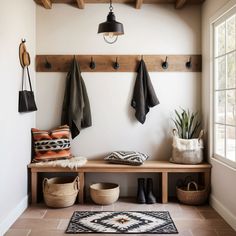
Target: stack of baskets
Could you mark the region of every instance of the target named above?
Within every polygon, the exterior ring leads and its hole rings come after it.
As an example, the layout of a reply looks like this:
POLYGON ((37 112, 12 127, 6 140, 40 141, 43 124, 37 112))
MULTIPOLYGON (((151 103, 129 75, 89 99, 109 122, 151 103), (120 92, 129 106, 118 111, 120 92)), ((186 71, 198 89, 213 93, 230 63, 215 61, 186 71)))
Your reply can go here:
POLYGON ((209 192, 208 189, 204 188, 204 187, 197 184, 196 182, 192 181, 187 184, 187 187, 183 186, 184 187, 176 187, 177 195, 178 200, 182 203, 190 205, 200 205, 205 203, 208 197, 209 192), (193 186, 192 190, 191 187, 191 186, 193 186))
POLYGON ((79 183, 79 179, 77 176, 74 180, 74 178, 57 177, 55 178, 47 179, 46 177, 43 181, 43 189, 44 199, 47 206, 57 208, 70 206, 74 204, 79 191, 79 186, 78 181, 79 183))

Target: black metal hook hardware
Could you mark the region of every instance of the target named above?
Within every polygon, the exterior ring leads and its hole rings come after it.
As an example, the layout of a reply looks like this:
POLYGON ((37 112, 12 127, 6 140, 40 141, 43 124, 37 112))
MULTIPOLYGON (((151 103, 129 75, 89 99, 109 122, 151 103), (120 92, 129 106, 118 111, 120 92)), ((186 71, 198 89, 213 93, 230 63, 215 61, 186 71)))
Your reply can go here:
POLYGON ((89 66, 91 70, 94 70, 96 68, 96 64, 94 60, 93 61, 93 57, 91 57, 90 65, 89 66))
POLYGON ((192 66, 191 57, 188 58, 190 59, 186 62, 185 66, 186 64, 186 68, 190 69, 192 66))
POLYGON ((169 64, 168 63, 168 57, 166 55, 166 58, 164 62, 162 64, 162 68, 164 69, 168 69, 169 64))
POLYGON ((21 39, 22 43, 25 43, 26 41, 27 40, 23 38, 21 39))
POLYGON ((45 61, 45 65, 44 63, 45 68, 50 69, 52 68, 52 66, 50 62, 48 60, 46 56, 45 61))
POLYGON ((116 61, 113 66, 114 69, 117 70, 120 68, 120 64, 118 62, 118 58, 116 56, 116 61))

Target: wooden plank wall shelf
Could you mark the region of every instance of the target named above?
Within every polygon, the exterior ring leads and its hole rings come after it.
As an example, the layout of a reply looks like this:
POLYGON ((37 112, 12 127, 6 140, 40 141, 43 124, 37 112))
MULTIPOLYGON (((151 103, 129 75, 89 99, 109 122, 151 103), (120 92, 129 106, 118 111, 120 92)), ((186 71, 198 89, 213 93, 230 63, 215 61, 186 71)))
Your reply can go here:
POLYGON ((138 64, 142 56, 146 64, 149 72, 201 72, 202 68, 202 62, 201 55, 36 55, 36 72, 68 72, 72 61, 74 56, 75 56, 79 63, 82 72, 136 72, 138 64), (166 59, 167 57, 168 67, 166 69, 162 66, 166 59), (91 61, 95 63, 95 68, 90 66, 91 65, 91 61), (119 68, 114 66, 116 61, 119 65, 119 68))

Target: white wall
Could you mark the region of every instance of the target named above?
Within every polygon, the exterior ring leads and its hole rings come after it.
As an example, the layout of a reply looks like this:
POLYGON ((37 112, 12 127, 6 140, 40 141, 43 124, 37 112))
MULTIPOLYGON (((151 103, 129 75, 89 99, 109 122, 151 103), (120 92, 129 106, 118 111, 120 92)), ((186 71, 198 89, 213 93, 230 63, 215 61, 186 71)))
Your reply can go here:
MULTIPOLYGON (((20 66, 18 54, 18 48, 22 38, 26 38, 28 51, 33 59, 35 55, 35 3, 31 0, 12 1, 6 0, 1 0, 0 21, 0 52, 0 74, 1 79, 0 94, 0 105, 1 111, 0 120, 1 128, 0 145, 1 149, 0 182, 0 235, 2 235, 27 206, 28 194, 27 185, 28 181, 27 170, 27 166, 30 162, 31 154, 31 137, 30 128, 35 125, 35 113, 23 114, 18 114, 18 92, 21 87, 21 75, 22 71, 20 66)), ((34 66, 34 60, 32 60, 31 72, 33 84, 35 79, 34 66)))
MULTIPOLYGON (((236 230, 236 191, 235 185, 236 179, 236 170, 228 167, 217 161, 211 157, 210 142, 210 133, 208 133, 207 141, 209 145, 208 154, 209 160, 212 165, 212 175, 211 182, 212 186, 211 201, 212 206, 230 223, 232 227, 236 230)), ((211 50, 210 31, 210 19, 220 15, 220 13, 234 4, 236 4, 235 0, 231 1, 225 0, 208 0, 203 4, 202 15, 202 52, 203 60, 202 83, 202 96, 203 94, 202 104, 204 119, 204 125, 206 128, 206 130, 210 130, 209 124, 211 119, 210 114, 210 82, 211 74, 210 70, 211 66, 211 55, 210 48, 211 50)))
MULTIPOLYGON (((118 20, 124 24, 125 35, 120 37, 115 45, 109 45, 104 42, 101 35, 97 34, 98 23, 104 22, 108 12, 108 4, 86 4, 85 9, 81 10, 67 5, 55 4, 50 12, 37 5, 36 13, 36 48, 37 54, 170 54, 201 54, 201 6, 191 6, 178 11, 174 9, 174 5, 148 4, 143 5, 140 11, 130 6, 122 4, 114 4, 114 11, 118 20)), ((79 136, 73 140, 72 147, 73 153, 91 158, 103 157, 107 153, 114 150, 135 150, 149 154, 151 159, 161 160, 169 158, 171 153, 171 136, 173 109, 180 107, 189 108, 193 110, 201 110, 201 73, 150 73, 153 85, 161 104, 151 109, 143 126, 134 119, 134 112, 130 104, 136 73, 83 73, 91 105, 93 126, 83 130, 79 136)), ((51 128, 59 124, 66 77, 66 73, 37 73, 37 97, 39 108, 36 119, 37 128, 46 129, 51 128)), ((88 179, 89 183, 94 181, 105 180, 115 181, 121 183, 122 195, 133 195, 136 190, 136 176, 125 175, 121 177, 109 175, 90 175, 88 179), (127 178, 127 185, 123 182, 127 178)))

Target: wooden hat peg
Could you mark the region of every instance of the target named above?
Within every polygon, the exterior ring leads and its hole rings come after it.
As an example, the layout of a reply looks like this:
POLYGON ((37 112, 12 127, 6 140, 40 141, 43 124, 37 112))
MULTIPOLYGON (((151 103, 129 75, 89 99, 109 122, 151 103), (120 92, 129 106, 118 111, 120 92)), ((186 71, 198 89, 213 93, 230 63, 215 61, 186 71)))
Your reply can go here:
POLYGON ((23 68, 30 65, 30 56, 28 52, 27 51, 25 43, 27 41, 24 39, 22 39, 22 41, 19 47, 19 55, 20 63, 22 67, 23 68))

